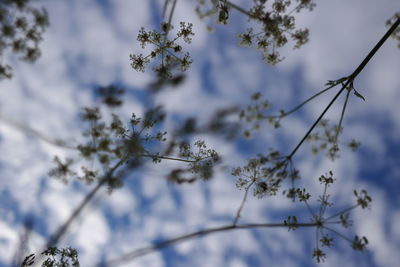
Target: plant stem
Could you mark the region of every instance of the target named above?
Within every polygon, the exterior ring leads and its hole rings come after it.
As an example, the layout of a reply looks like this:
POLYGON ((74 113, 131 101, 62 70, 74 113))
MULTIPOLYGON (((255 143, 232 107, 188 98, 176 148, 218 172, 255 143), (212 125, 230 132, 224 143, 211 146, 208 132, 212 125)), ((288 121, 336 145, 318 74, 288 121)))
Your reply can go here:
POLYGON ((70 145, 63 141, 62 140, 54 139, 29 126, 25 123, 22 123, 10 118, 0 114, 0 120, 9 125, 20 130, 25 133, 28 134, 32 135, 49 144, 60 147, 73 150, 76 150, 77 148, 76 146, 70 145))
POLYGON ((352 243, 354 242, 342 234, 335 230, 329 227, 324 226, 324 230, 325 229, 334 233, 337 235, 350 243, 352 243))
MULTIPOLYGON (((97 266, 115 266, 117 265, 151 253, 159 250, 163 248, 189 240, 198 237, 200 237, 215 233, 241 229, 260 228, 270 228, 279 227, 286 228, 289 226, 282 223, 272 223, 268 224, 253 224, 233 225, 229 225, 218 227, 210 228, 179 236, 175 238, 169 239, 153 245, 135 250, 120 257, 116 259, 103 263, 98 264, 97 266)), ((298 223, 295 227, 317 227, 317 223, 298 223)))
POLYGON ((194 163, 199 161, 197 160, 189 160, 177 158, 165 156, 157 155, 146 154, 142 154, 138 156, 144 157, 155 158, 161 159, 165 159, 169 160, 185 162, 190 163, 194 163))
POLYGON ((52 235, 51 236, 46 244, 44 249, 46 249, 50 247, 56 246, 61 237, 64 235, 72 223, 78 216, 86 206, 99 190, 108 180, 113 174, 117 168, 121 166, 123 164, 122 163, 127 159, 123 158, 117 162, 107 173, 100 181, 85 197, 81 202, 75 209, 67 220, 58 228, 56 232, 52 235))
POLYGON ((292 113, 293 113, 298 110, 303 106, 309 102, 310 101, 322 94, 331 89, 337 85, 333 85, 326 88, 324 89, 310 97, 298 105, 287 112, 286 112, 282 115, 275 116, 273 117, 278 117, 282 118, 287 116, 292 113))
POLYGON ((356 204, 348 208, 345 208, 347 209, 341 211, 341 212, 336 213, 326 218, 325 218, 323 222, 325 222, 331 219, 340 215, 341 214, 345 214, 345 213, 350 211, 350 210, 354 209, 360 205, 358 204, 356 204))
POLYGON ((351 90, 348 90, 347 94, 346 95, 345 101, 342 109, 339 122, 336 133, 334 143, 335 146, 337 146, 338 137, 340 133, 342 126, 342 124, 345 112, 349 97, 351 90))
POLYGON ((250 18, 257 19, 257 18, 252 15, 252 14, 241 7, 229 1, 226 1, 226 4, 230 7, 246 15, 250 18))
POLYGON ((250 188, 255 182, 255 180, 254 180, 246 187, 244 196, 243 197, 242 201, 237 211, 237 213, 233 223, 234 226, 236 226, 238 221, 241 216, 241 213, 244 207, 244 205, 247 199, 248 193, 248 192, 250 188))

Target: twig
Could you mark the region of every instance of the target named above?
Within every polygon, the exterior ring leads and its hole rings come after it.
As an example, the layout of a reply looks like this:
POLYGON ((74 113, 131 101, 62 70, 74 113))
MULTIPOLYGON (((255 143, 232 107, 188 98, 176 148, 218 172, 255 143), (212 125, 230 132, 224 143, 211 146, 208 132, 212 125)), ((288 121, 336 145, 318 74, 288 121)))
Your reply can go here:
POLYGON ((93 189, 88 193, 82 201, 75 209, 68 219, 59 227, 55 233, 51 236, 46 244, 44 249, 48 248, 49 247, 56 246, 56 245, 60 239, 66 232, 72 223, 78 216, 86 206, 99 190, 108 180, 113 174, 118 167, 121 166, 126 159, 124 158, 120 160, 107 172, 107 173, 93 189))
POLYGON ((254 16, 249 12, 247 11, 243 8, 229 1, 226 1, 226 4, 230 7, 248 16, 249 18, 258 19, 258 18, 254 16))
POLYGON ((324 89, 310 97, 298 105, 287 112, 283 112, 285 113, 282 115, 278 115, 273 117, 278 117, 282 118, 287 116, 292 113, 293 113, 298 110, 303 106, 315 98, 329 90, 331 89, 336 85, 332 85, 324 89))
POLYGON ((348 208, 347 208, 344 210, 340 212, 334 214, 328 217, 323 220, 324 223, 329 220, 333 218, 339 216, 337 215, 343 214, 350 211, 350 210, 354 209, 360 205, 358 204, 356 204, 352 206, 348 208))
POLYGON ((3 115, 0 114, 0 120, 9 125, 22 131, 26 133, 37 137, 41 140, 52 145, 64 148, 75 150, 77 149, 76 146, 72 146, 67 144, 63 141, 61 140, 53 139, 49 137, 35 129, 23 123, 18 122, 12 119, 8 118, 3 115))
MULTIPOLYGON (((194 163, 200 161, 198 160, 189 160, 178 158, 171 157, 159 155, 147 154, 141 154, 140 157, 147 157, 152 158, 165 159, 169 160, 185 162, 190 163, 194 163)), ((206 159, 204 158, 205 159, 200 159, 202 160, 206 159)))
POLYGON ((244 205, 247 199, 248 193, 248 192, 251 187, 255 182, 254 179, 245 189, 245 193, 243 197, 242 201, 237 211, 237 213, 233 223, 234 226, 238 224, 237 223, 240 217, 241 217, 241 213, 244 207, 244 205))
POLYGON ((334 143, 335 146, 337 146, 338 137, 340 133, 342 126, 342 124, 345 112, 349 97, 351 90, 348 89, 348 93, 347 91, 345 100, 341 113, 339 122, 336 133, 334 143))
POLYGON ((335 230, 329 227, 324 226, 324 230, 325 229, 334 233, 345 240, 351 243, 352 243, 354 242, 342 234, 335 230))
MULTIPOLYGON (((288 228, 289 226, 282 223, 271 223, 269 224, 252 224, 234 225, 230 225, 206 229, 183 235, 175 238, 169 239, 153 245, 135 250, 120 257, 116 259, 104 263, 100 263, 96 266, 115 266, 117 265, 151 253, 159 250, 163 248, 183 242, 197 237, 202 237, 214 233, 223 232, 233 230, 243 229, 258 228, 272 228, 277 227, 288 228)), ((317 227, 317 223, 297 223, 295 227, 317 227)))
POLYGON ((176 6, 177 0, 174 0, 173 5, 172 3, 172 8, 171 8, 168 20, 168 26, 166 34, 167 36, 170 29, 170 27, 172 20, 173 14, 176 6))

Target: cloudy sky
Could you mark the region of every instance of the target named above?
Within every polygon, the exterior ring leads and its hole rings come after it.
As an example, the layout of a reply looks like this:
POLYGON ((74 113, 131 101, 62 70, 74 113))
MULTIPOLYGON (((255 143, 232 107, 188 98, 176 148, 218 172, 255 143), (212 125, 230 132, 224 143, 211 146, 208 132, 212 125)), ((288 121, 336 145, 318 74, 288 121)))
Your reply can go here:
MULTIPOLYGON (((179 127, 185 118, 195 116, 200 124, 206 123, 217 109, 233 107, 245 108, 250 102, 250 96, 258 91, 274 105, 271 113, 289 109, 322 89, 327 80, 333 80, 351 74, 386 31, 385 21, 400 9, 398 0, 354 0, 320 1, 312 12, 304 11, 296 16, 297 25, 310 28, 310 42, 296 51, 288 47, 281 50, 285 60, 275 67, 265 64, 257 50, 238 46, 237 34, 248 28, 246 19, 233 11, 228 26, 213 24, 214 32, 207 31, 208 21, 199 20, 194 11, 196 1, 178 0, 172 23, 178 25, 180 21, 192 22, 195 34, 192 43, 183 47, 192 54, 193 62, 184 83, 177 88, 168 87, 156 94, 149 93, 148 86, 155 78, 150 69, 144 73, 134 71, 130 66, 129 53, 143 53, 136 39, 140 27, 151 29, 159 27, 164 1, 160 0, 85 0, 59 1, 43 0, 36 3, 46 8, 51 23, 41 44, 42 56, 35 64, 24 63, 11 55, 5 57, 14 69, 14 78, 0 81, 0 265, 9 267, 24 231, 24 221, 30 217, 34 222, 27 246, 27 254, 35 252, 68 216, 92 187, 74 180, 66 185, 48 176, 55 154, 62 159, 79 156, 76 151, 55 146, 42 138, 59 139, 75 144, 84 140, 82 133, 85 126, 79 118, 82 108, 101 104, 95 92, 96 87, 114 84, 125 88, 124 106, 116 112, 124 119, 134 113, 140 117, 147 108, 162 105, 168 115, 161 127, 167 132, 179 127)), ((185 185, 172 185, 165 180, 169 170, 179 164, 167 162, 155 166, 150 162, 128 176, 124 187, 110 194, 101 191, 68 231, 59 246, 77 248, 82 266, 91 266, 99 262, 112 259, 152 243, 210 227, 231 224, 245 192, 236 188, 230 168, 246 164, 246 159, 274 148, 288 154, 316 119, 338 89, 333 90, 306 105, 301 111, 284 119, 281 128, 276 131, 265 122, 251 139, 239 138, 227 141, 222 135, 197 134, 191 141, 202 139, 220 154, 223 160, 211 181, 185 185)), ((357 153, 343 147, 340 158, 332 162, 321 154, 311 157, 309 144, 302 146, 293 160, 303 177, 297 186, 308 188, 313 194, 310 203, 312 208, 318 209, 317 197, 323 188, 318 182, 318 176, 332 170, 337 182, 328 190, 334 203, 332 210, 340 210, 354 204, 353 189, 367 189, 373 200, 370 210, 356 210, 352 213, 353 225, 350 229, 336 228, 346 237, 367 236, 370 243, 366 252, 354 252, 346 240, 336 236, 333 248, 326 250, 327 258, 323 266, 396 266, 400 260, 400 228, 397 223, 400 218, 400 150, 400 110, 397 103, 400 98, 400 51, 395 40, 389 39, 355 81, 355 88, 365 97, 366 102, 350 94, 344 121, 343 142, 356 138, 362 144, 357 153)), ((311 255, 315 244, 315 229, 299 229, 294 232, 286 229, 266 228, 224 232, 189 241, 126 263, 126 266, 317 266, 311 255)), ((310 217, 305 206, 279 195, 259 200, 250 195, 243 210, 240 223, 280 223, 290 215, 296 215, 299 221, 309 222, 310 217)), ((337 124, 344 99, 343 95, 326 116, 337 124)), ((232 1, 246 7, 247 1, 232 1)), ((238 116, 231 116, 230 121, 238 121, 238 116)))

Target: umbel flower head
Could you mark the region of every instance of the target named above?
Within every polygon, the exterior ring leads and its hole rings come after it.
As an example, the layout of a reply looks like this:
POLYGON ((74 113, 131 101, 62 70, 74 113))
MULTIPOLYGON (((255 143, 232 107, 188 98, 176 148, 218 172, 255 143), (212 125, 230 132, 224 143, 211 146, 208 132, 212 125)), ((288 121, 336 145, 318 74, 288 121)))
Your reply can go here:
POLYGON ((161 33, 155 30, 147 31, 142 27, 139 32, 137 39, 143 49, 150 45, 154 48, 151 52, 146 55, 141 54, 130 54, 131 67, 137 71, 144 72, 147 66, 152 60, 156 61, 158 58, 159 62, 153 68, 159 77, 166 79, 172 77, 172 72, 177 69, 182 72, 186 71, 190 67, 192 60, 189 53, 184 53, 181 45, 177 42, 181 40, 187 44, 191 43, 194 33, 192 29, 193 25, 192 23, 180 22, 180 27, 173 39, 168 38, 168 34, 174 28, 171 24, 164 22, 161 25, 161 33))

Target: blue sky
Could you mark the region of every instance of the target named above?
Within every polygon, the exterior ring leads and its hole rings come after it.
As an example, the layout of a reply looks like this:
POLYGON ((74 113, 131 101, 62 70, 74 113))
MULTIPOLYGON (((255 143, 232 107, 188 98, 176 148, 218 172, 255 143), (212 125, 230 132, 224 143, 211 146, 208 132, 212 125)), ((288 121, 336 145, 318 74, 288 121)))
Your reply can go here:
MULTIPOLYGON (((28 247, 32 252, 40 248, 47 238, 67 217, 91 188, 76 181, 65 185, 47 176, 55 154, 62 158, 78 156, 76 152, 51 145, 13 125, 10 120, 23 124, 49 137, 63 139, 73 143, 82 141, 82 122, 78 119, 83 107, 99 104, 94 92, 95 87, 117 84, 126 88, 125 105, 117 112, 127 120, 133 112, 140 116, 147 107, 162 104, 169 115, 162 126, 167 132, 179 126, 184 118, 196 116, 200 122, 206 122, 216 109, 234 106, 247 107, 251 93, 260 92, 274 105, 275 110, 288 109, 322 89, 327 80, 333 80, 350 74, 385 32, 385 21, 400 9, 397 0, 354 0, 320 1, 313 12, 303 11, 297 18, 297 25, 310 28, 310 42, 297 51, 285 47, 280 53, 287 58, 275 68, 262 62, 260 53, 254 49, 239 47, 236 35, 247 28, 245 20, 233 12, 229 26, 216 25, 212 34, 207 31, 205 22, 198 19, 194 12, 194 1, 179 1, 172 22, 188 21, 194 24, 193 42, 185 47, 191 54, 194 61, 184 83, 177 89, 168 89, 151 96, 146 89, 153 76, 153 72, 138 73, 130 67, 129 54, 143 52, 135 38, 141 26, 151 29, 158 27, 163 1, 84 0, 62 1, 39 1, 47 9, 51 23, 41 44, 42 56, 34 65, 21 62, 11 55, 5 56, 14 68, 14 79, 0 81, 0 266, 8 266, 16 249, 25 218, 32 216, 35 222, 28 247)), ((61 242, 61 246, 70 246, 78 248, 82 266, 91 266, 101 260, 110 259, 157 241, 202 229, 231 223, 244 193, 236 188, 230 168, 246 164, 246 159, 265 152, 272 147, 288 153, 300 139, 336 92, 332 91, 313 101, 298 113, 283 119, 281 129, 275 131, 265 123, 252 139, 227 141, 221 136, 203 134, 194 136, 192 141, 203 139, 222 156, 223 162, 211 181, 179 186, 167 183, 165 177, 170 169, 180 165, 175 162, 164 162, 156 167, 150 163, 132 173, 126 181, 125 187, 108 196, 104 191, 89 206, 61 242)), ((355 138, 363 144, 358 152, 343 149, 340 158, 333 162, 321 155, 311 156, 309 145, 302 146, 293 161, 303 177, 299 185, 314 193, 311 202, 316 207, 317 194, 323 189, 316 180, 320 175, 332 170, 337 180, 329 191, 337 209, 350 205, 354 202, 353 189, 367 189, 373 200, 371 210, 356 210, 353 214, 353 228, 342 232, 347 236, 366 235, 370 242, 367 252, 361 253, 351 250, 347 242, 337 237, 333 248, 326 250, 328 257, 323 266, 397 266, 399 261, 400 229, 397 222, 400 218, 400 166, 399 157, 400 115, 398 104, 400 97, 400 51, 395 40, 389 39, 355 81, 355 88, 367 98, 365 102, 355 97, 350 98, 344 122, 343 141, 355 138)), ((302 266, 316 266, 311 254, 315 243, 314 229, 303 229, 289 232, 285 229, 256 229, 221 233, 183 243, 129 262, 126 266, 302 266)), ((296 214, 301 222, 310 219, 306 208, 298 203, 294 204, 279 194, 275 197, 260 200, 250 196, 243 211, 241 222, 281 222, 289 215, 296 214)), ((333 121, 339 121, 342 97, 326 116, 333 121)), ((236 1, 243 5, 247 1, 236 1)))

